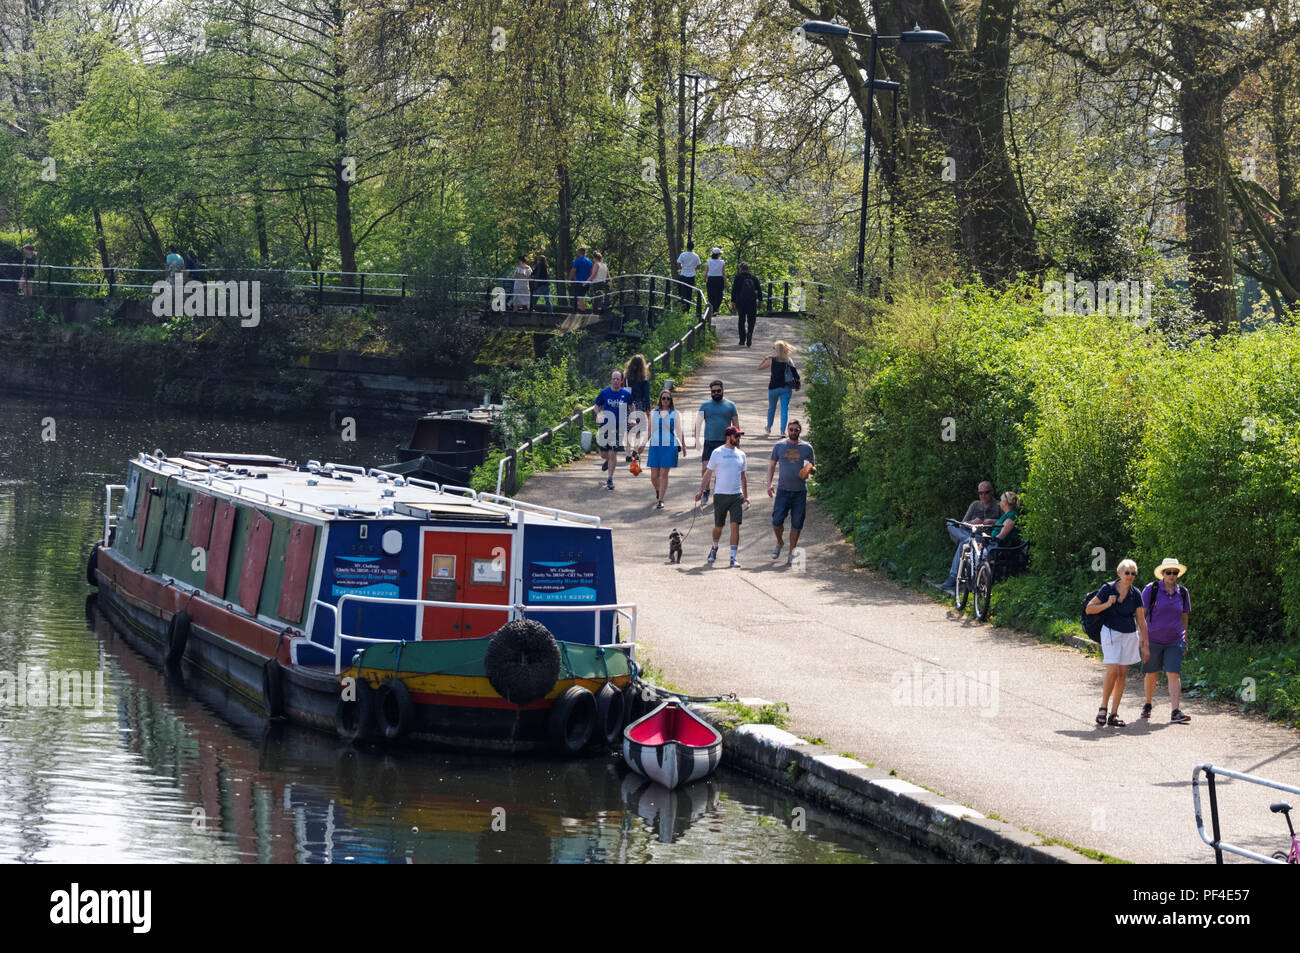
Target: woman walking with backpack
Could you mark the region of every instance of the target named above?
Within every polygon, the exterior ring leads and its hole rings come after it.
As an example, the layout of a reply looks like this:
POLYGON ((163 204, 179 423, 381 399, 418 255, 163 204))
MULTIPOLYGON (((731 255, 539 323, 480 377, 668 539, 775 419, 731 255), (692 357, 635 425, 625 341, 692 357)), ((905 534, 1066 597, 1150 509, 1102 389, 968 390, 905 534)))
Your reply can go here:
POLYGON ((773 344, 773 353, 762 361, 757 367, 759 371, 771 367, 768 392, 769 401, 765 434, 770 437, 778 400, 781 408, 780 422, 782 434, 787 428, 790 402, 793 392, 799 385, 800 380, 797 369, 792 362, 794 347, 780 339, 773 344))
POLYGON ((1103 616, 1100 640, 1105 668, 1102 702, 1096 717, 1097 726, 1125 727, 1126 723, 1118 717, 1118 708, 1124 691, 1128 666, 1142 660, 1145 664, 1150 658, 1147 628, 1141 596, 1134 585, 1138 565, 1131 559, 1124 559, 1117 566, 1117 580, 1104 584, 1085 608, 1086 614, 1103 616))
POLYGON ((1150 656, 1143 667, 1145 696, 1141 717, 1150 718, 1158 673, 1163 669, 1166 674, 1172 710, 1170 724, 1187 724, 1192 719, 1180 710, 1181 688, 1181 662, 1187 650, 1186 628, 1190 609, 1190 598, 1186 588, 1176 581, 1188 570, 1176 558, 1166 558, 1155 570, 1156 581, 1147 585, 1142 595, 1149 636, 1150 656))

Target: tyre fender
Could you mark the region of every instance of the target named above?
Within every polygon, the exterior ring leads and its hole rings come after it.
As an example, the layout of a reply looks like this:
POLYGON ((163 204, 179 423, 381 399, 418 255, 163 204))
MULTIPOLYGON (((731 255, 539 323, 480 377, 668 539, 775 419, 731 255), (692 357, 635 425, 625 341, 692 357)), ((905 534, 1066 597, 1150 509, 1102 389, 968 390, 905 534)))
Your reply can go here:
POLYGON ((386 740, 398 740, 405 736, 412 726, 414 719, 414 707, 408 687, 399 679, 393 678, 382 683, 374 694, 374 709, 376 716, 376 729, 386 740))
POLYGON ((340 692, 335 714, 335 729, 340 739, 348 743, 364 743, 372 737, 374 722, 374 693, 365 679, 357 678, 354 685, 356 698, 348 699, 340 692))
POLYGON ((98 583, 96 573, 100 548, 101 544, 97 542, 92 547, 89 554, 87 562, 86 578, 89 585, 98 588, 98 583))
POLYGON ((501 697, 516 705, 522 706, 548 695, 554 687, 560 673, 561 659, 559 647, 550 631, 538 621, 526 619, 516 619, 507 623, 492 636, 484 660, 485 672, 492 687, 501 697))
POLYGON ((548 737, 554 749, 563 755, 576 755, 586 747, 594 733, 596 722, 596 697, 588 690, 575 684, 567 689, 554 704, 548 718, 548 737))
POLYGON ((610 682, 606 682, 596 695, 596 719, 592 740, 593 744, 616 745, 619 741, 625 721, 625 705, 624 694, 610 682))
POLYGON ((173 615, 168 628, 166 650, 166 662, 170 665, 178 665, 184 654, 191 627, 191 620, 189 614, 184 610, 180 610, 173 615))
POLYGON ((262 669, 262 700, 269 718, 279 718, 284 716, 283 682, 283 670, 277 659, 273 658, 267 660, 262 669))

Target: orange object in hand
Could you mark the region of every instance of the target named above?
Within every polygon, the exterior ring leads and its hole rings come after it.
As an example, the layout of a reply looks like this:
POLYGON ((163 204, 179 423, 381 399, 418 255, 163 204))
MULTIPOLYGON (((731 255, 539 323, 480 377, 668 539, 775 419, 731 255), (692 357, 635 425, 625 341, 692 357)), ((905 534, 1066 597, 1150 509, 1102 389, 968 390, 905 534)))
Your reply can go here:
POLYGON ((810 462, 805 462, 801 468, 798 475, 800 479, 807 480, 816 468, 814 464, 810 462))
POLYGON ((643 471, 639 464, 638 457, 634 455, 628 469, 633 476, 637 476, 643 471))

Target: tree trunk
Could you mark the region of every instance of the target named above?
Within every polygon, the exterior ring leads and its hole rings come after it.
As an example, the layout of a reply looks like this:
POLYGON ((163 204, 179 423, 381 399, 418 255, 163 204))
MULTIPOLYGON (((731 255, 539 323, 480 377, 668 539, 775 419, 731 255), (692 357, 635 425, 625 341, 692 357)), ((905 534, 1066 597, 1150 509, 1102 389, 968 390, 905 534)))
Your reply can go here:
POLYGON ((342 273, 356 273, 355 244, 352 229, 350 199, 350 190, 356 174, 355 157, 346 155, 349 127, 346 93, 347 61, 344 45, 345 13, 342 4, 334 2, 331 6, 334 31, 332 104, 334 112, 333 131, 336 157, 333 188, 336 202, 336 225, 342 273))
POLYGON ((1214 81, 1202 82, 1194 75, 1182 83, 1178 93, 1182 135, 1186 203, 1185 208, 1189 278, 1193 306, 1211 326, 1215 334, 1223 334, 1238 319, 1232 249, 1224 183, 1229 171, 1224 147, 1223 108, 1226 94, 1214 81))

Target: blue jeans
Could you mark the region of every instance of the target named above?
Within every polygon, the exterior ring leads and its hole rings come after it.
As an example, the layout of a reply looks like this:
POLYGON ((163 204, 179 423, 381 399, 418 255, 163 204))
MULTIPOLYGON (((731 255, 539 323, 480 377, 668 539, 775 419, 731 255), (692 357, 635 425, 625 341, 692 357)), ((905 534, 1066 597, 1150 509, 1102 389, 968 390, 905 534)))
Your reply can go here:
POLYGON ((787 387, 769 389, 769 398, 766 428, 770 431, 772 427, 777 401, 780 400, 781 410, 781 433, 787 429, 789 405, 793 391, 792 387, 787 387))

